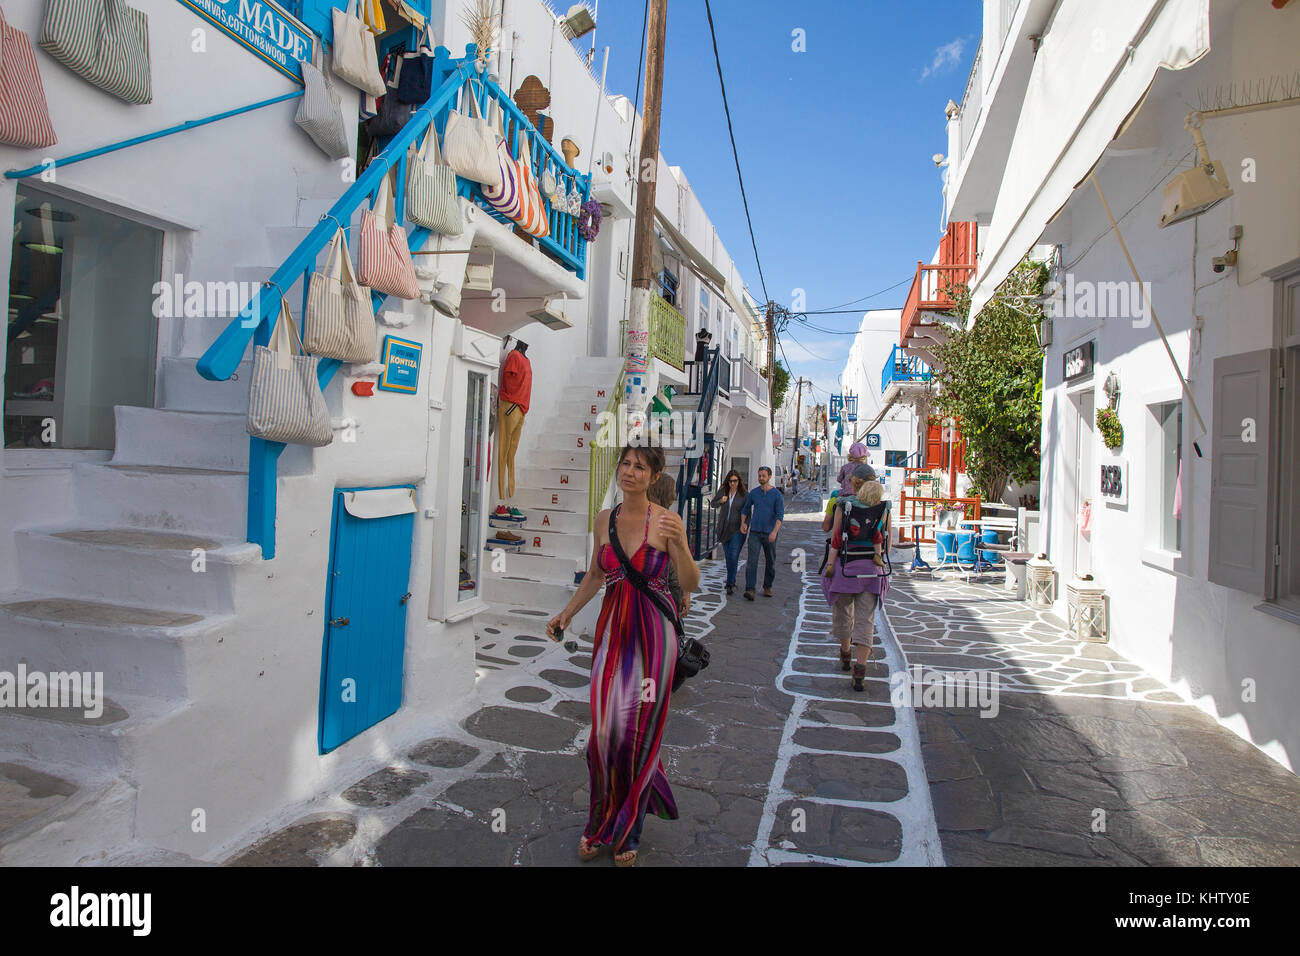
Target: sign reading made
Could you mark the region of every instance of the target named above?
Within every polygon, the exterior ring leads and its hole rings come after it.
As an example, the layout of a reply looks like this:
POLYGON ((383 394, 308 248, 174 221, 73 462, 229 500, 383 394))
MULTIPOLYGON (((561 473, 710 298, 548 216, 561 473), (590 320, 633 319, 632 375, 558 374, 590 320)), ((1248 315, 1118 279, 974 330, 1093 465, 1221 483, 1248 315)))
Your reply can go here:
POLYGON ((314 33, 273 0, 179 0, 281 72, 302 83, 300 62, 311 60, 314 43, 314 33))

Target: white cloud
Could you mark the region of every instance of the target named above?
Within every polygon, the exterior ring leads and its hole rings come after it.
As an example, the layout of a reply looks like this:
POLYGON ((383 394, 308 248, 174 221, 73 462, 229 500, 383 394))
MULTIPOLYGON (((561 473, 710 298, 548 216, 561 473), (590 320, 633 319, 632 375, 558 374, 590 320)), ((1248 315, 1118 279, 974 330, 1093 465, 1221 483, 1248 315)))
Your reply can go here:
POLYGON ((931 76, 950 71, 960 64, 962 53, 967 41, 963 38, 958 38, 939 47, 935 51, 932 61, 922 71, 921 80, 925 80, 931 76))

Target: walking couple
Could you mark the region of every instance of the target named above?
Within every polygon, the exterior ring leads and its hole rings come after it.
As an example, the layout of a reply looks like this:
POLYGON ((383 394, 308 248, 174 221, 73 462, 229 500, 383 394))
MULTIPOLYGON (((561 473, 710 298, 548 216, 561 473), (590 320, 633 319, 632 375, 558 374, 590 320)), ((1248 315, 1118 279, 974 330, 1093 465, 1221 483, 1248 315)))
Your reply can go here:
POLYGON ((759 468, 759 487, 747 492, 742 479, 735 470, 728 472, 721 488, 712 500, 712 506, 720 510, 718 522, 718 541, 723 547, 727 567, 726 594, 734 594, 740 550, 748 535, 748 545, 744 597, 751 601, 755 599, 760 548, 764 557, 763 594, 768 597, 772 596, 771 588, 776 572, 776 539, 785 516, 783 493, 771 483, 772 471, 766 466, 759 468))

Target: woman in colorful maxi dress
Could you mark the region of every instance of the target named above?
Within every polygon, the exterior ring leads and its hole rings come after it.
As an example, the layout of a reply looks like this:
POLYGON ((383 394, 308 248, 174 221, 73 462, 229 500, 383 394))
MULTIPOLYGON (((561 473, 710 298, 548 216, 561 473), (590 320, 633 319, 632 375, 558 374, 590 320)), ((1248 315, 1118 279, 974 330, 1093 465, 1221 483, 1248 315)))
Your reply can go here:
MULTIPOLYGON (((652 812, 664 819, 677 819, 677 808, 658 756, 668 712, 677 653, 676 633, 671 619, 629 581, 608 539, 611 512, 601 511, 594 523, 595 546, 581 585, 567 607, 547 624, 548 635, 568 626, 574 615, 606 585, 594 641, 590 696, 593 725, 587 750, 590 785, 589 818, 578 848, 580 859, 592 860, 602 845, 614 846, 616 866, 634 865, 645 813, 652 812)), ((626 447, 620 455, 617 474, 624 501, 613 509, 618 538, 629 564, 647 579, 651 589, 676 611, 667 587, 667 567, 671 557, 683 591, 689 594, 698 586, 699 572, 689 551, 684 525, 678 514, 650 503, 646 492, 663 470, 663 454, 658 448, 626 447)))

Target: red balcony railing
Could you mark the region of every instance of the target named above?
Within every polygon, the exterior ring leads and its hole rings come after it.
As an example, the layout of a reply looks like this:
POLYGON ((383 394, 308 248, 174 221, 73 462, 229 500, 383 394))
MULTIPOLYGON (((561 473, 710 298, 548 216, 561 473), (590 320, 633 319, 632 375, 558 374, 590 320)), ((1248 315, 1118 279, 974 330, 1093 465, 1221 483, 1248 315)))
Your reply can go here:
POLYGON ((917 270, 900 319, 900 345, 905 345, 913 327, 917 322, 920 311, 948 312, 955 308, 955 303, 946 290, 958 286, 968 286, 975 274, 975 265, 928 265, 918 261, 917 270))

